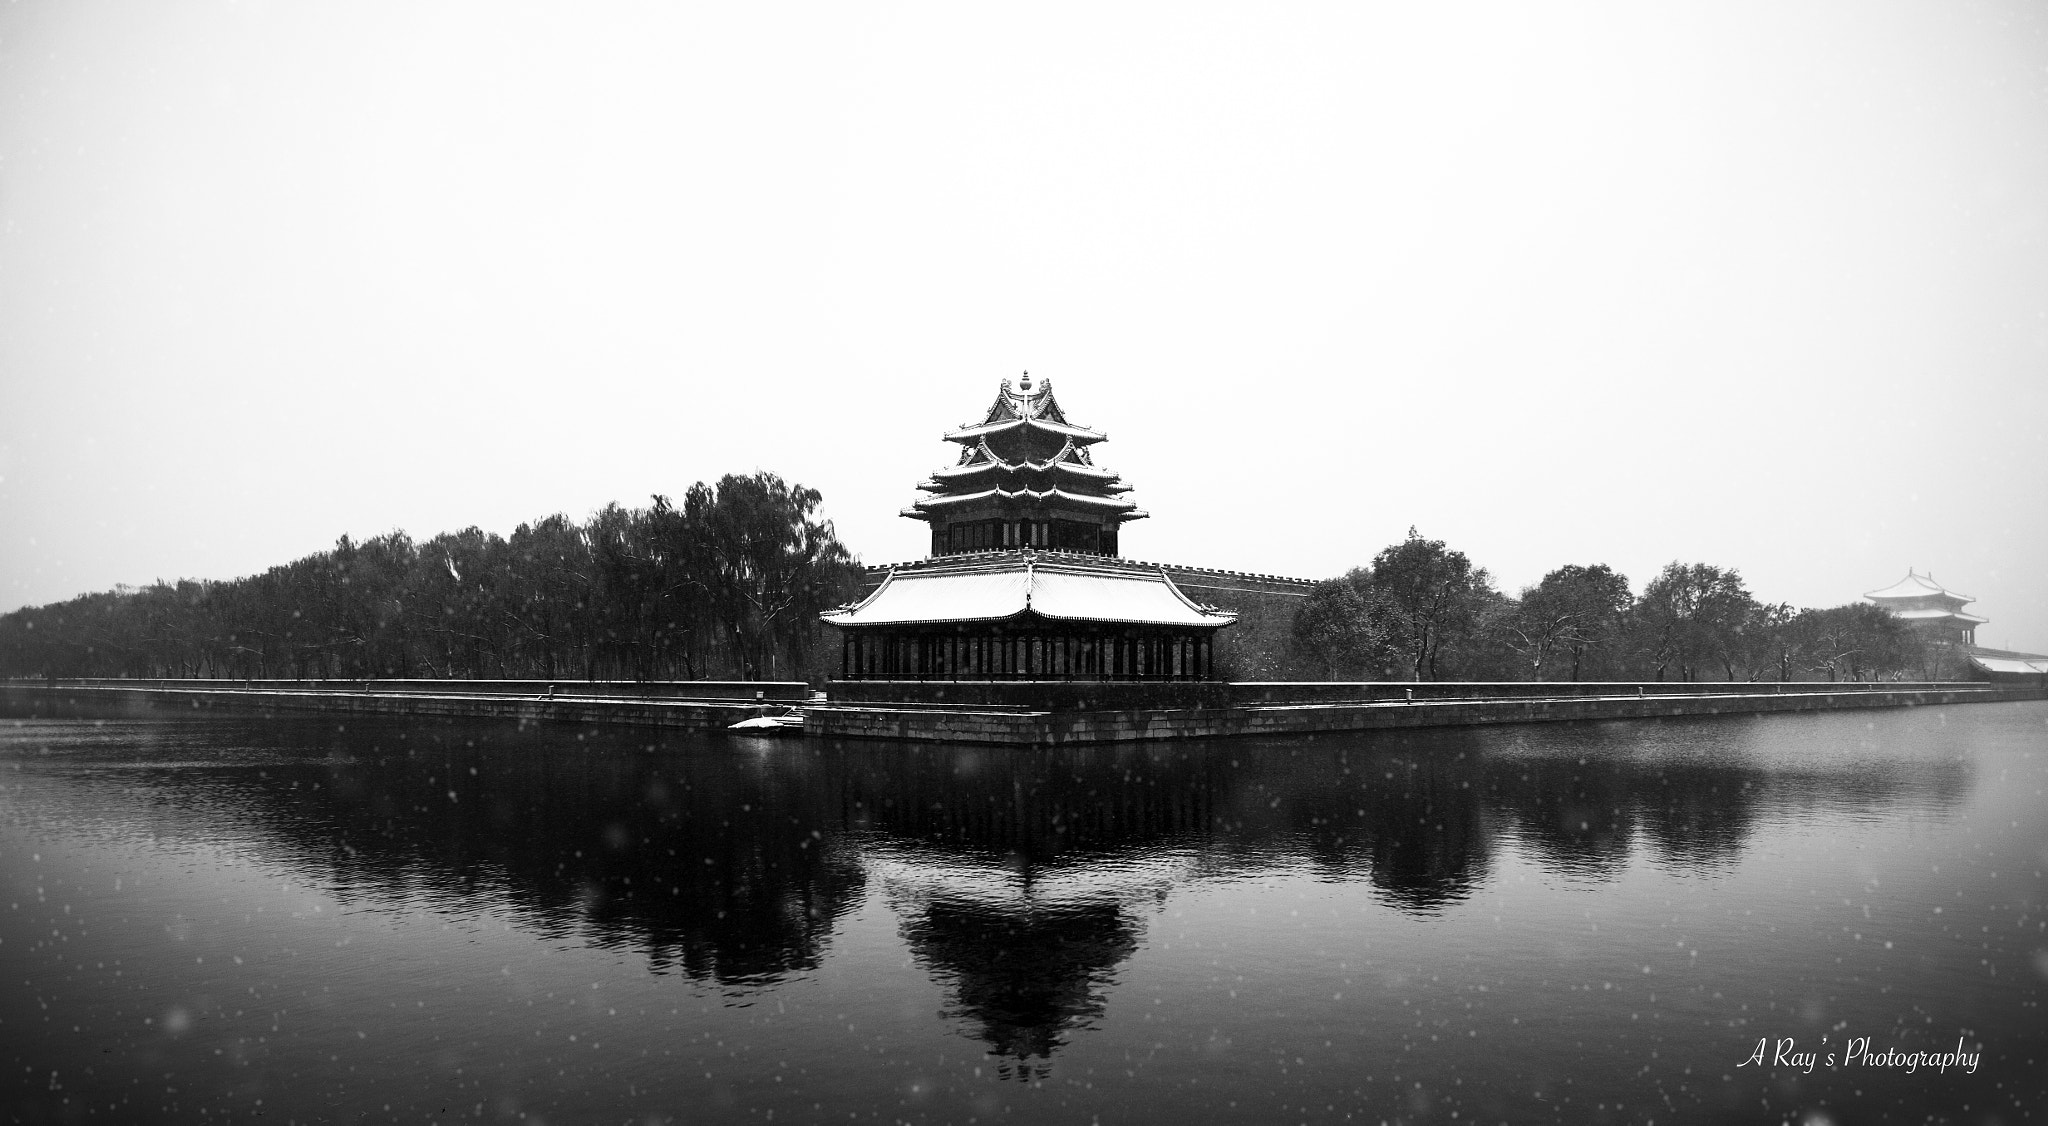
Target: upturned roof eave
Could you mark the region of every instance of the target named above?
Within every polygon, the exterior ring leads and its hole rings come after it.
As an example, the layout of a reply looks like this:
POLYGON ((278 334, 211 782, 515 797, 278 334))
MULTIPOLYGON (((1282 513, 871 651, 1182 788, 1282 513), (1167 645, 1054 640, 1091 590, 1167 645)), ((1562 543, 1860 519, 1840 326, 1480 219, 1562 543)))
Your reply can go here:
POLYGON ((1955 598, 1960 605, 1976 601, 1973 597, 1943 587, 1929 576, 1924 576, 1910 570, 1908 575, 1885 588, 1864 593, 1863 597, 1878 601, 1933 597, 1955 598))
POLYGON ((976 442, 988 435, 1024 427, 1032 427, 1089 444, 1108 440, 1106 433, 1068 424, 1056 423, 1033 417, 1024 417, 976 424, 946 432, 944 440, 965 443, 976 442))
MULTIPOLYGON (((927 616, 887 616, 875 621, 860 621, 862 614, 881 604, 900 578, 893 567, 880 586, 861 602, 819 615, 825 623, 848 629, 986 624, 1034 618, 1050 622, 1216 629, 1236 624, 1237 613, 1197 603, 1178 588, 1164 566, 1134 568, 1102 565, 1082 560, 1044 559, 1030 551, 1017 557, 951 566, 939 572, 902 580, 906 583, 951 583, 977 576, 1010 573, 1022 581, 1008 593, 967 586, 954 596, 971 600, 994 597, 1003 600, 1000 612, 972 614, 940 610, 927 616), (1163 588, 1178 610, 1148 614, 1134 604, 1135 613, 1062 613, 1047 610, 1039 597, 1053 594, 1051 588, 1041 592, 1041 583, 1092 578, 1134 584, 1130 597, 1142 601, 1142 590, 1163 588)), ((1068 588, 1056 601, 1074 598, 1077 592, 1068 588)))
POLYGON ((1116 471, 1101 467, 1061 460, 1031 461, 1027 459, 1015 461, 982 461, 943 467, 932 472, 932 478, 951 477, 965 477, 980 473, 1002 470, 1017 472, 1031 471, 1038 472, 1063 471, 1086 477, 1112 480, 1118 476, 1116 471))
POLYGON ((1141 618, 1085 617, 1050 614, 1028 606, 1009 614, 990 616, 959 616, 902 621, 864 622, 840 619, 852 617, 849 611, 831 611, 820 615, 821 622, 841 628, 855 629, 939 625, 964 625, 1022 621, 1032 619, 1050 622, 1093 623, 1121 626, 1152 626, 1200 629, 1218 629, 1237 624, 1238 616, 1234 611, 1202 610, 1204 620, 1196 622, 1164 622, 1141 618))
POLYGON ((1970 624, 1985 624, 1989 619, 1955 610, 1930 608, 1920 610, 1888 611, 1900 620, 1909 621, 1935 621, 1950 620, 1970 624))
POLYGON ((923 498, 913 502, 911 508, 921 511, 936 507, 959 505, 982 500, 1054 503, 1067 501, 1119 511, 1137 511, 1133 502, 1119 498, 1094 496, 1087 494, 1073 493, 1057 488, 1043 490, 990 488, 971 493, 950 494, 923 498))

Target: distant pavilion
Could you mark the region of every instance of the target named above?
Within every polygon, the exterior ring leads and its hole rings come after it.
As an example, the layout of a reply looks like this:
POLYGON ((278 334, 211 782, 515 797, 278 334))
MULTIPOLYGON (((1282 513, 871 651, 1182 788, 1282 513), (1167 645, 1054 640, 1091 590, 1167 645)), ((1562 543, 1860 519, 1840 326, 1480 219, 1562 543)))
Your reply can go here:
POLYGON ((942 680, 1192 680, 1212 677, 1215 631, 1234 623, 1237 614, 1189 599, 1163 567, 1133 563, 1117 556, 1120 525, 1148 515, 1127 498, 1119 474, 1093 464, 1091 449, 1107 435, 1067 420, 1047 380, 1033 384, 1027 373, 1015 388, 1006 378, 982 421, 951 430, 944 439, 962 446, 958 460, 917 485, 926 494, 901 513, 930 525, 931 557, 891 568, 864 599, 821 616, 841 630, 843 679, 942 680))
POLYGON ((1887 588, 1866 593, 1865 597, 1890 613, 1928 640, 1938 645, 1968 648, 1975 645, 1974 628, 1988 620, 1962 612, 1962 607, 1974 601, 1971 597, 1948 590, 1933 580, 1931 575, 1919 575, 1909 568, 1908 575, 1887 588))

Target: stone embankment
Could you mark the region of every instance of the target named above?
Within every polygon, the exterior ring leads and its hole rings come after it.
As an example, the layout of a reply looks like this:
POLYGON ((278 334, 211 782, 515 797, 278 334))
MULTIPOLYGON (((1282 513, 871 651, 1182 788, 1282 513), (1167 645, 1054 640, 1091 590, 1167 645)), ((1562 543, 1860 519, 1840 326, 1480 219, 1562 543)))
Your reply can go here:
POLYGON ((717 729, 756 715, 802 713, 804 735, 1030 746, 1515 723, 1749 714, 2048 700, 2048 690, 1964 682, 1795 683, 1335 683, 833 682, 828 700, 815 702, 802 682, 753 682, 44 680, 0 682, 0 702, 15 713, 62 714, 83 704, 497 718, 525 721, 717 729))
POLYGON ((60 679, 0 681, 0 701, 13 710, 60 713, 80 705, 323 712, 516 719, 520 721, 634 725, 685 728, 718 728, 768 712, 784 712, 807 701, 811 692, 804 682, 437 680, 203 680, 60 679))
POLYGON ((1781 683, 1397 683, 1069 684, 1063 685, 836 682, 829 701, 806 710, 807 735, 931 741, 1041 745, 1562 721, 1748 714, 2046 700, 2048 690, 1996 687, 1973 682, 1781 683))

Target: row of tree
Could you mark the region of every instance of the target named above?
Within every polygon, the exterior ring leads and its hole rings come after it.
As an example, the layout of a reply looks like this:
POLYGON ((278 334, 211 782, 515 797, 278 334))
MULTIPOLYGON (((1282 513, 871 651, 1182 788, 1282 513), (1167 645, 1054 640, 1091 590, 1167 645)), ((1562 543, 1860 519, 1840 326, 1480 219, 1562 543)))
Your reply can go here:
MULTIPOLYGON (((693 485, 679 505, 660 495, 646 508, 607 507, 580 524, 559 515, 521 526, 507 539, 471 528, 418 543, 399 532, 317 553, 250 578, 126 588, 0 615, 0 676, 697 679, 716 678, 820 679, 836 672, 836 647, 822 644, 818 614, 856 595, 861 570, 820 514, 818 492, 760 473, 693 485)), ((1792 680, 1954 675, 1946 659, 1888 613, 1867 603, 1809 610, 1757 601, 1735 569, 1673 562, 1634 594, 1626 577, 1603 565, 1561 567, 1511 598, 1463 554, 1411 531, 1408 538, 1343 576, 1317 585, 1292 623, 1293 674, 1344 680, 1792 680)))
POLYGON ((806 678, 836 669, 836 646, 821 669, 819 613, 855 596, 861 571, 819 512, 820 493, 764 472, 693 485, 679 504, 657 495, 649 508, 606 507, 581 524, 559 515, 519 526, 508 539, 472 528, 417 543, 400 531, 356 543, 345 536, 333 548, 237 581, 179 581, 97 594, 0 616, 0 676, 440 678, 806 678))
POLYGON ((1932 649, 1895 617, 1868 603, 1809 610, 1757 601, 1734 568, 1672 562, 1635 594, 1625 576, 1604 565, 1560 567, 1514 598, 1495 589, 1487 571, 1438 540, 1423 539, 1412 527, 1406 540, 1382 550, 1370 564, 1316 586, 1293 623, 1293 658, 1303 674, 1337 679, 1492 680, 1802 680, 1954 675, 1946 654, 1932 649))

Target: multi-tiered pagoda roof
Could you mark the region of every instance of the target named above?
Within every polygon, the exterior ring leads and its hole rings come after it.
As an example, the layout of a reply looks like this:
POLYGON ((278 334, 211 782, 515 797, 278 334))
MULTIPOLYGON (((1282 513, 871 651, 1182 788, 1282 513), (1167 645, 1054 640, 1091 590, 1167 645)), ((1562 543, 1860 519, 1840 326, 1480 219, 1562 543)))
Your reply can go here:
POLYGON ((1907 576, 1886 588, 1866 593, 1865 597, 1937 642, 1967 645, 1974 644, 1974 628, 1988 620, 1962 611, 1974 598, 1944 588, 1929 575, 1921 575, 1910 569, 1907 576))
POLYGON ((1114 471, 1095 465, 1089 448, 1107 438, 1103 432, 1069 422, 1045 379, 1034 385, 1027 373, 1016 388, 1006 378, 982 420, 949 431, 944 438, 962 447, 956 464, 935 471, 917 487, 930 494, 902 511, 933 526, 932 555, 1023 547, 1040 547, 1107 555, 1117 555, 1116 531, 1120 524, 1147 516, 1123 495, 1131 490, 1114 471))
POLYGON ((1908 575, 1887 588, 1865 593, 1866 597, 1904 620, 1913 621, 1929 620, 1973 625, 1985 623, 1986 619, 1962 612, 1962 607, 1976 600, 1969 596, 1948 590, 1935 581, 1931 575, 1921 575, 1909 569, 1908 575))

